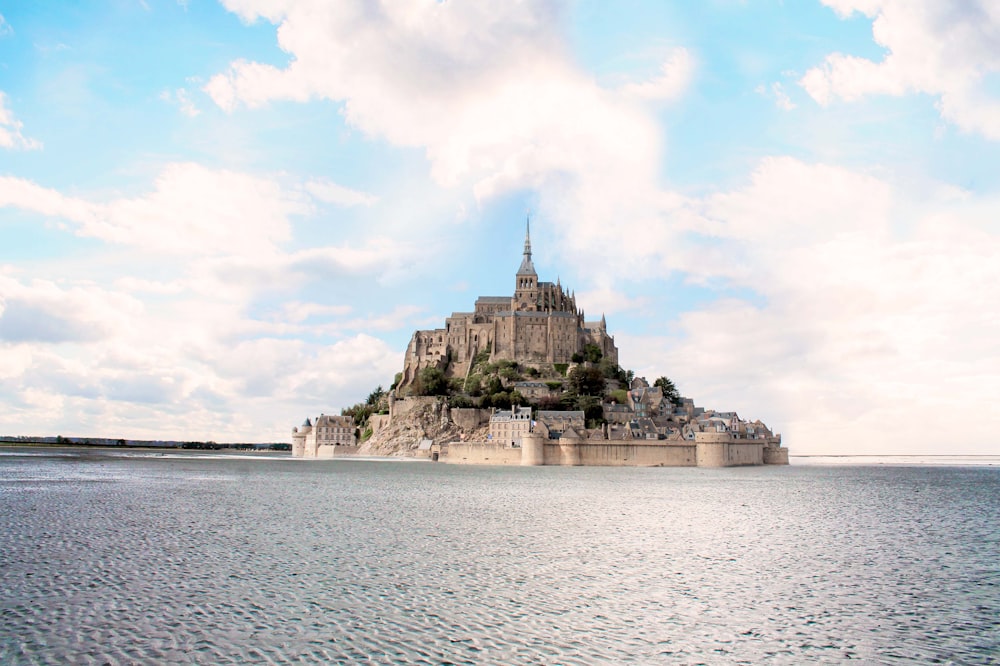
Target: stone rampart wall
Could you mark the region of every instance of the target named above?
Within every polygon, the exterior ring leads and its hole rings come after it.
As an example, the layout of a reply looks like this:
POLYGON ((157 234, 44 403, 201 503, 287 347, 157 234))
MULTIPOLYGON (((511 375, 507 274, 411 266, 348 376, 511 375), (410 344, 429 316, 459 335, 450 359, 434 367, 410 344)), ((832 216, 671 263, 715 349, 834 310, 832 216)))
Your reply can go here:
POLYGON ((473 430, 489 423, 491 413, 489 409, 467 408, 457 408, 451 410, 451 420, 458 426, 464 430, 473 430))
POLYGON ((318 448, 316 457, 323 459, 339 458, 340 457, 356 455, 359 450, 359 446, 339 446, 323 445, 318 448))
POLYGON ((658 444, 627 444, 596 441, 590 441, 580 445, 580 461, 581 465, 602 466, 694 466, 696 462, 695 446, 691 444, 674 445, 658 444))
POLYGON ((780 448, 773 446, 768 446, 763 449, 763 458, 764 464, 770 464, 785 465, 789 464, 789 452, 787 448, 780 448))
POLYGON ((375 434, 390 424, 390 415, 386 414, 373 414, 369 417, 368 426, 372 429, 372 433, 375 434))
POLYGON ((407 397, 396 400, 393 406, 393 417, 402 416, 423 407, 429 406, 433 406, 439 399, 433 396, 417 396, 413 397, 407 397))
POLYGON ((447 462, 457 464, 508 465, 521 465, 521 448, 507 448, 501 445, 489 443, 453 443, 449 443, 447 456, 442 459, 447 462))
POLYGON ((756 465, 764 465, 763 453, 764 444, 761 440, 755 443, 748 443, 746 440, 730 443, 728 447, 727 466, 756 465))
MULTIPOLYGON (((764 443, 736 443, 725 441, 723 437, 714 436, 698 443, 627 443, 602 440, 579 440, 573 444, 557 440, 545 440, 541 442, 542 454, 534 463, 549 466, 581 465, 586 466, 619 466, 720 467, 764 464, 764 443)), ((444 461, 461 464, 508 465, 533 464, 522 459, 522 450, 532 449, 530 440, 524 440, 522 448, 506 448, 502 445, 490 443, 451 443, 444 461)))
MULTIPOLYGON (((727 454, 728 442, 706 439, 696 439, 696 451, 697 465, 700 467, 722 467, 727 466, 727 454)), ((703 433, 698 433, 695 435, 700 435, 703 433)))

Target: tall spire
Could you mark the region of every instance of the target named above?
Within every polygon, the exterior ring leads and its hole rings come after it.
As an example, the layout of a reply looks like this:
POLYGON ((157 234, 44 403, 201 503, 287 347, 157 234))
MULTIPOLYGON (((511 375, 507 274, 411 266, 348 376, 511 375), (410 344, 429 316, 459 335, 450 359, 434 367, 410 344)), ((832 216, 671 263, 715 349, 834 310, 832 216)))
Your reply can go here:
POLYGON ((537 275, 532 260, 532 255, 530 237, 530 218, 528 218, 526 222, 526 232, 523 257, 522 262, 517 274, 520 275, 537 275))

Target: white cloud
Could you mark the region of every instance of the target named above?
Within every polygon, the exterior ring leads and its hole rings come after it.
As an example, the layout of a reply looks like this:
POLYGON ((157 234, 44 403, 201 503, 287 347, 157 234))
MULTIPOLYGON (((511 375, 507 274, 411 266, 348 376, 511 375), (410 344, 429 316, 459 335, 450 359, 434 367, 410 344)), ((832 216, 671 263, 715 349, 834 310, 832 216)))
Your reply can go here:
POLYGON ((179 88, 173 91, 167 90, 162 91, 159 96, 161 100, 176 106, 180 110, 182 114, 190 118, 197 117, 201 112, 194 103, 190 96, 190 93, 185 89, 179 88))
MULTIPOLYGON (((219 106, 231 112, 242 106, 255 107, 274 100, 330 99, 341 103, 346 121, 369 135, 381 137, 396 145, 424 148, 435 180, 444 186, 470 185, 480 202, 521 187, 540 190, 551 220, 567 225, 581 216, 600 234, 611 210, 622 212, 620 202, 633 200, 640 209, 655 192, 650 183, 657 171, 661 138, 648 109, 631 95, 603 89, 571 61, 560 34, 564 21, 556 3, 539 0, 490 6, 467 3, 368 4, 359 0, 334 6, 320 0, 229 0, 224 4, 247 21, 263 18, 277 25, 278 45, 291 56, 287 67, 237 60, 225 72, 212 77, 204 89, 219 106)), ((682 48, 673 52, 659 80, 634 90, 652 96, 677 95, 689 75, 690 57, 682 48)))
MULTIPOLYGON (((7 98, 4 92, 0 90, 0 148, 30 150, 40 149, 43 145, 35 139, 25 137, 22 133, 23 123, 18 120, 7 106, 7 98)), ((0 36, 4 26, 3 17, 0 15, 0 36)))
POLYGON ((695 67, 694 59, 687 49, 679 47, 672 50, 662 64, 659 75, 649 80, 639 83, 632 83, 622 87, 622 92, 626 95, 652 100, 670 100, 678 98, 687 90, 693 75, 695 67))
MULTIPOLYGON (((34 432, 135 437, 193 437, 231 441, 286 440, 291 414, 335 410, 356 400, 359 388, 386 382, 401 366, 401 354, 368 333, 344 334, 349 327, 342 325, 331 345, 260 336, 261 325, 245 313, 246 301, 232 302, 225 296, 188 296, 143 305, 130 296, 88 284, 64 284, 19 279, 16 275, 0 274, 0 392, 9 408, 0 415, 0 429, 9 432, 34 432)), ((351 313, 348 307, 303 305, 293 310, 327 318, 332 322, 351 313)), ((404 318, 409 313, 396 310, 385 321, 404 318)), ((366 331, 378 322, 364 321, 366 331)))
MULTIPOLYGON (((280 248, 292 239, 292 218, 314 214, 316 201, 344 206, 371 205, 376 197, 321 179, 312 179, 301 185, 227 170, 214 170, 195 163, 174 163, 166 165, 156 178, 151 191, 143 195, 100 202, 70 196, 19 177, 0 176, 0 207, 15 207, 73 223, 77 234, 137 248, 154 255, 178 255, 216 258, 214 263, 221 271, 251 271, 260 275, 277 269, 317 271, 321 273, 364 271, 384 263, 396 265, 411 252, 404 242, 383 237, 370 237, 362 247, 322 246, 285 254, 280 248)), ((147 290, 158 291, 165 287, 146 284, 147 290)), ((176 283, 165 288, 176 290, 176 283)))
POLYGON ((941 0, 822 0, 844 18, 857 11, 873 18, 873 38, 888 51, 881 62, 839 53, 830 54, 821 66, 809 70, 798 83, 821 105, 827 105, 837 98, 853 101, 870 94, 902 95, 913 92, 935 96, 942 117, 965 131, 978 133, 992 140, 1000 140, 1000 102, 990 90, 989 79, 1000 75, 1000 5, 990 0, 973 0, 961 3, 941 0))
POLYGON ((992 406, 1000 395, 1000 352, 995 343, 1000 333, 1000 268, 993 259, 1000 250, 995 217, 1000 201, 957 196, 953 187, 909 191, 888 181, 834 166, 802 163, 789 157, 764 160, 745 187, 695 201, 710 252, 693 253, 684 269, 697 280, 748 288, 755 294, 754 302, 732 298, 679 314, 676 338, 619 336, 623 359, 636 358, 641 372, 666 371, 686 393, 715 408, 732 408, 782 429, 796 452, 884 453, 981 452, 1000 420, 992 406))
POLYGON ((604 286, 597 289, 582 291, 576 294, 577 303, 586 308, 588 320, 597 321, 601 315, 612 315, 616 313, 639 310, 647 307, 649 300, 643 297, 630 297, 627 292, 614 289, 608 286, 604 286))
POLYGON ((328 203, 344 206, 369 206, 376 202, 377 198, 370 194, 351 189, 325 179, 313 179, 306 183, 305 187, 306 191, 318 200, 328 203))
POLYGON ((34 342, 54 343, 67 342, 84 342, 107 339, 115 329, 126 325, 129 318, 142 310, 142 304, 133 298, 86 283, 63 286, 50 281, 36 280, 24 285, 17 278, 0 275, 0 341, 9 343, 34 342))
MULTIPOLYGON (((406 241, 384 236, 290 250, 295 217, 315 214, 319 203, 365 203, 369 196, 322 180, 295 182, 285 175, 273 179, 183 163, 166 165, 146 192, 135 196, 94 199, 68 195, 21 178, 0 177, 0 206, 16 207, 65 222, 76 233, 109 241, 99 260, 89 260, 80 272, 99 278, 107 273, 97 266, 107 260, 111 288, 82 279, 31 280, 14 266, 0 266, 0 393, 9 408, 0 415, 0 431, 31 432, 259 441, 287 439, 290 415, 333 410, 356 401, 358 388, 385 382, 401 367, 401 355, 371 333, 404 325, 414 314, 407 308, 390 309, 382 315, 344 305, 300 303, 276 321, 258 318, 271 290, 280 290, 282 297, 311 282, 324 282, 324 289, 337 288, 363 275, 380 281, 390 270, 405 271, 415 251, 406 241), (294 334, 317 342, 284 339, 294 334)), ((51 274, 74 275, 80 267, 62 261, 33 267, 51 274)))
POLYGON ((282 304, 280 316, 276 318, 280 321, 298 324, 308 321, 314 322, 318 319, 343 316, 351 313, 352 307, 345 305, 324 305, 313 303, 295 301, 282 304))
POLYGON ((0 17, 0 38, 13 34, 14 31, 12 26, 6 20, 1 14, 0 17))
POLYGON ((798 107, 791 99, 780 82, 773 82, 769 89, 762 85, 756 87, 755 92, 765 97, 773 97, 776 106, 781 109, 787 111, 793 110, 798 107))
POLYGON ((290 216, 308 214, 312 205, 302 194, 282 187, 271 180, 224 170, 212 170, 194 163, 167 164, 156 180, 153 191, 138 197, 116 199, 106 203, 94 203, 80 198, 68 197, 56 191, 16 177, 0 177, 0 205, 22 208, 75 223, 77 233, 115 243, 134 246, 155 254, 161 253, 191 255, 236 255, 252 257, 270 254, 290 237, 290 216))

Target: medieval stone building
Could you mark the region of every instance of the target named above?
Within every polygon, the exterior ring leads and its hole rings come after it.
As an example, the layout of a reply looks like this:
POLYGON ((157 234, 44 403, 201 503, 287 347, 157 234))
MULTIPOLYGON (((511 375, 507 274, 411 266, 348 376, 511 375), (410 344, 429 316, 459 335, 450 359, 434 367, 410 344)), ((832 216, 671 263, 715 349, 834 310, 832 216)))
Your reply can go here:
POLYGON ((444 370, 449 377, 462 377, 468 374, 473 360, 480 351, 488 350, 490 361, 510 360, 528 368, 559 363, 570 363, 574 354, 582 354, 587 345, 597 345, 605 359, 618 364, 618 351, 612 336, 608 335, 605 317, 598 322, 587 322, 583 311, 577 308, 575 294, 567 292, 559 282, 540 282, 533 264, 529 228, 526 232, 523 257, 515 276, 514 295, 505 297, 478 297, 473 312, 454 313, 446 319, 445 328, 415 332, 406 351, 403 375, 398 387, 402 391, 412 384, 424 367, 436 367, 444 370))

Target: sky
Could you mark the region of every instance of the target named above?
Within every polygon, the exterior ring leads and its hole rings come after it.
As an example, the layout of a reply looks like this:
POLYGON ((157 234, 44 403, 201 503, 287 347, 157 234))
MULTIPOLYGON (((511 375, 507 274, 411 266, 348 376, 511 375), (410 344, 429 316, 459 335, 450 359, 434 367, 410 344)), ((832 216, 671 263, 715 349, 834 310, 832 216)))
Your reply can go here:
POLYGON ((335 412, 392 383, 413 330, 440 327, 448 314, 472 310, 475 297, 512 295, 528 216, 539 277, 572 289, 590 321, 605 314, 623 366, 650 380, 667 374, 696 404, 762 420, 782 435, 793 454, 1000 454, 1000 57, 1000 5, 991 0, 597 1, 143 0, 78 0, 0 4, 0 434, 283 442, 306 416, 335 412))

